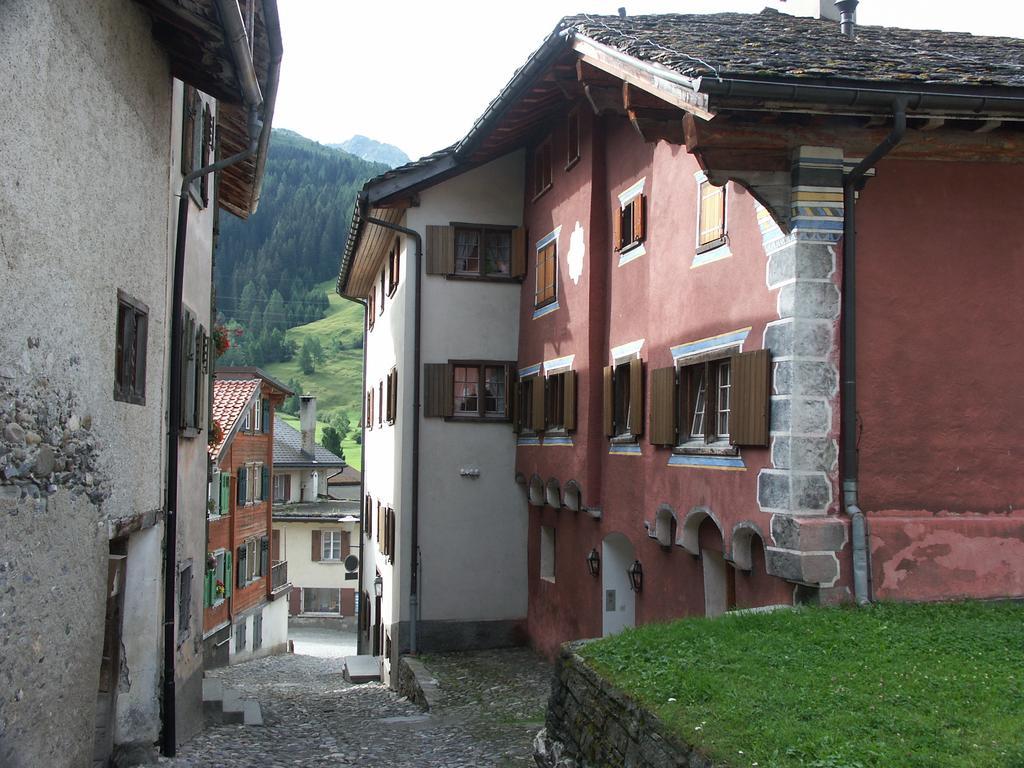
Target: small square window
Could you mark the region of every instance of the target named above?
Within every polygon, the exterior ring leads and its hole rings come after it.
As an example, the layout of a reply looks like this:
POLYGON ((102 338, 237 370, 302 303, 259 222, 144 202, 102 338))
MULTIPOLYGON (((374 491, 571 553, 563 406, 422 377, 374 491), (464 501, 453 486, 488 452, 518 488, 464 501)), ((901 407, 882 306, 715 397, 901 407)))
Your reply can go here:
POLYGON ((504 363, 455 362, 451 364, 452 387, 452 416, 457 417, 496 419, 505 419, 507 414, 507 401, 509 366, 504 363))
POLYGON ((634 248, 643 242, 646 237, 646 195, 638 194, 626 203, 622 204, 618 211, 613 211, 613 215, 617 215, 613 233, 614 247, 616 251, 624 251, 634 248))
POLYGON ((506 228, 456 226, 454 230, 455 247, 454 264, 454 274, 462 276, 477 277, 509 277, 511 273, 512 231, 506 228))
POLYGON ((135 404, 145 405, 146 366, 148 322, 148 307, 123 292, 118 290, 118 304, 115 351, 115 375, 114 400, 135 404))

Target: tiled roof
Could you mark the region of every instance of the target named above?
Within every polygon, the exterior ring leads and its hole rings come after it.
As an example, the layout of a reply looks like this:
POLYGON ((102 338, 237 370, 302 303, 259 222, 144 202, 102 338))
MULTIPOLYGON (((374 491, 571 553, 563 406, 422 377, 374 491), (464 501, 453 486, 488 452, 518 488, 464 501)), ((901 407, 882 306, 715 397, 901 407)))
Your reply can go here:
POLYGON ((275 466, 300 467, 329 467, 342 468, 346 466, 344 460, 322 446, 314 443, 314 455, 310 455, 302 451, 301 444, 301 432, 290 425, 275 415, 274 422, 274 433, 273 462, 275 466))
POLYGON ((907 85, 926 84, 1024 87, 1024 39, 976 36, 965 33, 857 25, 855 39, 841 36, 838 22, 793 16, 768 9, 757 14, 728 13, 619 16, 576 15, 564 18, 561 25, 636 58, 660 64, 688 77, 775 79, 823 79, 907 85))
POLYGON ((358 485, 361 481, 361 473, 352 466, 346 466, 343 471, 337 473, 328 478, 328 486, 353 485, 358 485))
POLYGON ((208 449, 212 459, 217 460, 222 449, 236 430, 244 413, 256 394, 260 391, 261 383, 260 379, 236 380, 224 380, 215 378, 213 385, 212 417, 221 427, 222 437, 219 442, 208 449))

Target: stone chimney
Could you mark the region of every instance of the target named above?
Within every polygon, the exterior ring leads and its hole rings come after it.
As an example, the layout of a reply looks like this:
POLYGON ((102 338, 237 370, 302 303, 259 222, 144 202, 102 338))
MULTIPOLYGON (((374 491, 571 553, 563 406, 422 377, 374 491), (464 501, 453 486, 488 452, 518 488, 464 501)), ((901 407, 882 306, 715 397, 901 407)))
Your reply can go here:
POLYGON ((300 397, 300 420, 301 442, 301 451, 313 457, 315 450, 316 410, 316 400, 315 396, 304 395, 300 397))

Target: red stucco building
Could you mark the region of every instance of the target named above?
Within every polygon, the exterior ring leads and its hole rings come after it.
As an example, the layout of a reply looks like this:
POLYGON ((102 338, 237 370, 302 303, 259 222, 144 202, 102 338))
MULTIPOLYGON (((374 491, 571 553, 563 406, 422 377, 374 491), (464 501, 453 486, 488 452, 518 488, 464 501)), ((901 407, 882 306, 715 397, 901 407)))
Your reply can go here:
MULTIPOLYGON (((1024 394, 1011 383, 1024 373, 1017 294, 1024 285, 1024 251, 1014 230, 1024 207, 1013 191, 1024 178, 1024 41, 930 31, 861 27, 844 36, 838 20, 765 13, 566 18, 522 67, 465 138, 454 147, 367 185, 388 193, 362 202, 353 230, 414 202, 417 190, 517 151, 526 165, 522 222, 526 271, 521 291, 515 383, 516 472, 529 521, 529 638, 548 653, 564 640, 606 634, 635 623, 799 602, 1024 597, 1024 481, 1020 472, 1024 394)), ((451 222, 458 250, 460 228, 510 222, 451 222)))
POLYGON ((212 415, 220 430, 220 438, 209 447, 215 470, 210 484, 207 525, 207 558, 204 586, 204 639, 208 668, 285 650, 287 643, 287 597, 290 587, 287 576, 287 563, 271 559, 271 523, 274 411, 292 392, 256 368, 223 368, 217 370, 213 385, 212 415))

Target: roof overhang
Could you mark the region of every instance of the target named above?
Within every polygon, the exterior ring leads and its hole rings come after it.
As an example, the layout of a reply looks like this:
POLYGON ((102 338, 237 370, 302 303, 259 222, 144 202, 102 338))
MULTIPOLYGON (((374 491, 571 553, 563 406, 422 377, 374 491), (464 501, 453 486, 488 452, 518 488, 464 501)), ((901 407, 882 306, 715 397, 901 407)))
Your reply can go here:
POLYGON ((263 96, 259 111, 262 122, 256 155, 222 170, 219 176, 218 201, 221 208, 243 218, 256 211, 260 196, 278 86, 283 47, 276 0, 250 0, 244 14, 237 0, 136 0, 153 16, 153 35, 168 51, 173 75, 218 100, 218 135, 220 156, 225 157, 242 152, 251 146, 249 111, 242 82, 247 70, 254 75, 263 96), (229 40, 228 26, 220 11, 221 5, 232 15, 237 13, 246 31, 248 56, 239 61, 229 40))

